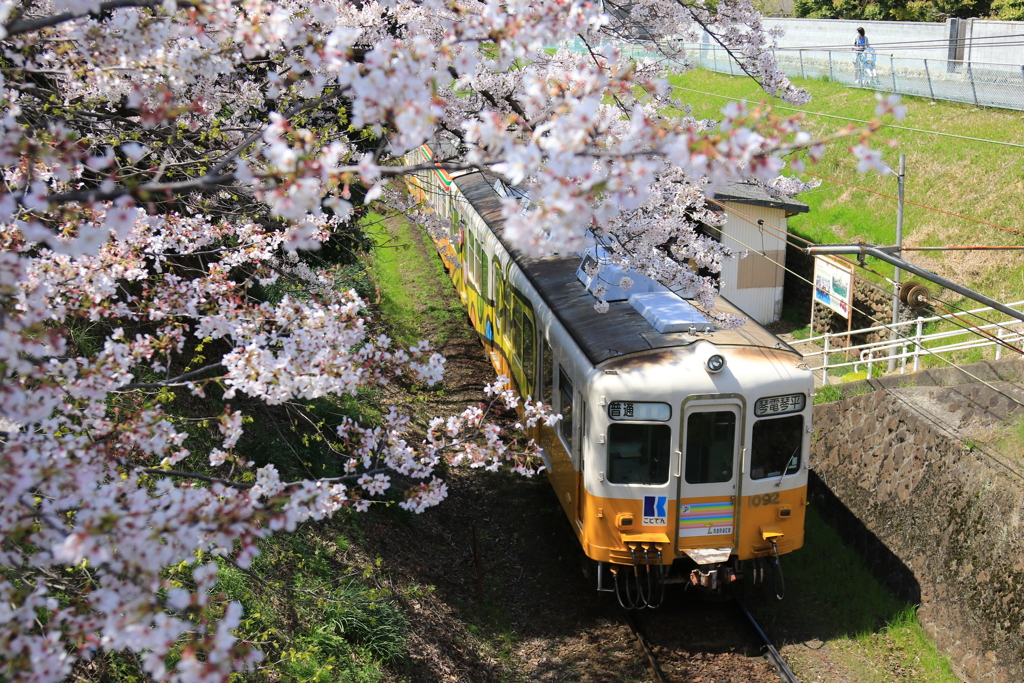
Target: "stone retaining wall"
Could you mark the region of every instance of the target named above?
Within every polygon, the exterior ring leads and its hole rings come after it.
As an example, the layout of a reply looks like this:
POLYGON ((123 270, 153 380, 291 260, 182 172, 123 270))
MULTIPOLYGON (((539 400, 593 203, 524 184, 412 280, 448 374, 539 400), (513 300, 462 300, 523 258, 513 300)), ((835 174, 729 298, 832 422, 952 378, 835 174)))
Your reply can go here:
POLYGON ((1006 395, 1018 394, 1022 360, 975 364, 973 375, 1000 383, 993 389, 982 384, 959 384, 971 380, 961 373, 941 371, 842 386, 849 398, 816 407, 814 420, 816 431, 811 462, 817 475, 815 502, 823 505, 825 516, 846 516, 840 525, 883 581, 903 597, 920 602, 919 621, 951 659, 958 675, 966 681, 1009 682, 1024 680, 1024 459, 1020 454, 1000 454, 963 438, 963 430, 1007 418, 1020 406, 1006 395), (916 380, 926 382, 926 386, 906 386, 916 380))

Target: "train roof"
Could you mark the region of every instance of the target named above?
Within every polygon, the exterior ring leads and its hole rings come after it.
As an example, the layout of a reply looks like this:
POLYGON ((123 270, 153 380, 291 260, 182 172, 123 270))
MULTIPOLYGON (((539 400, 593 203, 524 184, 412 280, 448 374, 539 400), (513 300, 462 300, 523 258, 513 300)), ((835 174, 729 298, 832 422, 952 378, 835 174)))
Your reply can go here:
MULTIPOLYGON (((454 182, 509 252, 527 277, 594 366, 625 355, 689 345, 702 339, 721 345, 792 349, 748 316, 746 324, 734 329, 725 329, 715 326, 712 334, 661 333, 627 301, 610 301, 607 313, 598 313, 594 308, 595 298, 577 277, 576 272, 581 262, 581 255, 528 258, 512 249, 503 234, 502 199, 492 185, 494 179, 481 172, 473 172, 455 177, 454 182)), ((716 311, 742 316, 746 315, 725 298, 720 297, 715 300, 716 311)))

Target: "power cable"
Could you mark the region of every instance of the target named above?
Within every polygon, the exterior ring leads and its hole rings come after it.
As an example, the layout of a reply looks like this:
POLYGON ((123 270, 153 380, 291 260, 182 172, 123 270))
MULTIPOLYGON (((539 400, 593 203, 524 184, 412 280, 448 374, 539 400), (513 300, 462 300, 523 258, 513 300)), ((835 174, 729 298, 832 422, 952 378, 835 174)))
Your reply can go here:
MULTIPOLYGON (((1008 41, 1000 40, 1004 38, 1023 38, 1024 34, 1007 34, 1003 36, 983 36, 967 38, 952 38, 915 41, 900 41, 870 42, 869 46, 875 49, 900 50, 938 49, 947 48, 952 44, 965 47, 1000 47, 1017 46, 1024 44, 1023 40, 1008 41)), ((835 44, 820 46, 806 46, 776 47, 775 52, 816 51, 836 51, 853 50, 852 44, 835 44)))
MULTIPOLYGON (((1024 149, 1024 144, 973 137, 925 129, 916 128, 886 123, 885 127, 913 132, 936 135, 953 138, 1024 149)), ((788 107, 776 104, 772 104, 773 109, 778 109, 803 113, 805 114, 854 122, 868 124, 873 122, 846 116, 811 111, 792 107, 788 107)), ((677 85, 672 85, 673 90, 681 90, 723 99, 731 102, 738 101, 733 97, 717 94, 677 85)))
MULTIPOLYGON (((1006 324, 1017 324, 1012 321, 997 321, 991 320, 974 311, 969 310, 951 302, 940 299, 937 297, 929 295, 928 301, 937 303, 955 309, 961 313, 975 317, 983 323, 990 326, 996 327, 1003 331, 1013 334, 1018 334, 1013 330, 1006 324)), ((951 311, 946 311, 951 315, 957 315, 951 311)), ((1022 352, 1015 348, 1013 350, 1020 353, 1022 352)), ((979 329, 979 333, 984 331, 979 329)))
MULTIPOLYGON (((995 392, 1003 396, 1012 402, 1024 407, 1024 403, 1015 398, 952 361, 925 347, 923 343, 911 338, 902 337, 906 343, 912 344, 925 353, 958 370, 977 382, 986 386, 995 392)), ((780 263, 764 254, 760 255, 781 268, 814 287, 811 281, 780 263)), ((886 329, 895 337, 899 337, 899 335, 890 324, 882 322, 877 325, 886 329)), ((851 312, 857 312, 874 321, 872 316, 863 310, 851 305, 851 312)), ((733 234, 729 237, 749 249, 753 250, 750 246, 738 239, 733 234)), ((1024 354, 1023 350, 1013 349, 1019 353, 1024 354)), ((971 332, 972 328, 964 328, 971 332)))
MULTIPOLYGON (((870 43, 874 47, 881 45, 923 45, 930 44, 945 45, 951 42, 964 42, 968 43, 978 41, 982 41, 995 40, 1003 38, 1024 38, 1024 33, 1013 33, 1011 34, 1004 34, 964 38, 946 38, 926 39, 914 41, 892 41, 880 43, 870 43)), ((850 46, 846 44, 835 44, 833 45, 789 47, 777 48, 775 50, 787 50, 808 49, 826 50, 834 47, 839 49, 850 46)))
MULTIPOLYGON (((771 228, 785 244, 799 248, 786 237, 793 237, 809 244, 814 243, 761 220, 755 223, 753 217, 739 210, 726 207, 717 200, 709 199, 708 201, 735 215, 749 224, 758 227, 762 235, 765 227, 771 228)), ((960 321, 958 316, 947 310, 952 317, 949 321, 954 325, 967 332, 990 338, 997 344, 1024 356, 1024 350, 1019 349, 966 321, 960 321)), ((735 235, 729 235, 730 238, 778 266, 783 270, 814 287, 813 283, 805 277, 768 256, 763 250, 759 252, 754 248, 738 239, 735 235)), ((876 322, 880 326, 890 331, 893 336, 902 336, 889 324, 878 321, 872 314, 853 306, 853 310, 876 322)), ((947 302, 942 302, 980 319, 987 324, 994 325, 1011 333, 1017 333, 1002 324, 988 320, 977 314, 965 310, 947 302)), ((855 264, 849 260, 840 258, 844 262, 851 266, 857 265, 881 278, 892 285, 894 281, 864 264, 855 264)), ((861 282, 886 296, 892 296, 892 292, 869 280, 862 279, 861 282)))
MULTIPOLYGON (((994 343, 1007 349, 1015 352, 1020 355, 1024 355, 1024 350, 1015 347, 1005 340, 964 320, 956 313, 946 308, 940 300, 934 297, 928 297, 928 301, 934 306, 950 316, 949 320, 955 324, 962 323, 960 328, 988 338, 994 343)), ((996 323, 990 323, 1002 330, 1007 329, 1003 325, 996 323)), ((983 321, 986 319, 977 316, 983 321)))
MULTIPOLYGON (((1008 399, 1024 407, 1024 404, 997 389, 990 384, 979 378, 948 360, 931 351, 918 342, 914 341, 916 346, 951 366, 956 367, 969 376, 987 386, 998 393, 1003 395, 1008 399)), ((793 271, 777 261, 769 257, 763 251, 759 252, 748 245, 737 239, 735 235, 730 235, 731 239, 744 246, 749 250, 753 250, 767 260, 777 265, 785 271, 806 282, 814 288, 814 284, 801 275, 793 271)), ((1024 234, 1020 231, 1015 230, 982 221, 939 209, 904 200, 904 202, 950 215, 981 223, 1019 234, 1024 234)), ((1006 144, 1011 146, 1024 148, 1024 145, 1020 145, 1012 143, 1000 143, 997 141, 992 141, 970 138, 932 131, 928 131, 908 128, 906 129, 911 130, 918 130, 921 132, 931 132, 936 134, 967 139, 979 140, 999 144, 1006 144)), ((673 86, 673 89, 685 90, 718 97, 735 101, 728 97, 687 88, 680 86, 673 86)), ((859 263, 860 267, 873 273, 891 284, 896 284, 891 279, 866 266, 864 263, 859 263)), ((789 233, 780 229, 775 226, 769 226, 776 231, 785 235, 782 239, 783 242, 792 246, 797 246, 788 241, 789 233)), ((865 123, 871 123, 866 121, 833 115, 825 114, 820 114, 824 116, 843 119, 845 120, 858 121, 865 123)), ((876 284, 866 280, 862 280, 878 290, 888 295, 892 294, 876 284)), ((880 323, 881 327, 888 329, 893 336, 899 336, 895 329, 888 324, 884 323, 880 323)), ((814 174, 809 172, 810 175, 853 187, 858 187, 846 183, 814 174)), ((853 307, 853 311, 860 313, 871 320, 875 320, 871 315, 866 312, 853 307)), ((977 333, 982 332, 975 327, 969 325, 962 328, 969 332, 977 333)), ((865 188, 857 188, 894 199, 899 198, 868 190, 865 188)), ((763 236, 763 227, 765 223, 762 219, 757 224, 763 236)), ((708 200, 724 209, 727 207, 717 201, 708 199, 708 200)), ((754 224, 749 215, 745 215, 745 220, 750 223, 754 224)), ((793 111, 802 111, 797 109, 786 107, 777 107, 793 111)), ((671 59, 666 55, 665 59, 661 60, 663 62, 671 59)), ((798 237, 800 239, 811 245, 811 242, 798 237)), ((1022 351, 1014 348, 1016 352, 1024 354, 1022 351)), ((892 126, 897 128, 907 128, 900 126, 892 126)), ((736 210, 733 210, 734 213, 743 213, 736 210)), ((845 259, 839 259, 848 262, 845 259)))
MULTIPOLYGON (((988 222, 923 204, 904 199, 904 203, 958 218, 992 227, 1018 235, 1024 235, 1024 231, 1006 227, 1001 225, 988 222)), ((817 174, 809 171, 803 171, 808 175, 880 196, 892 199, 899 200, 896 196, 873 190, 849 183, 817 174)))

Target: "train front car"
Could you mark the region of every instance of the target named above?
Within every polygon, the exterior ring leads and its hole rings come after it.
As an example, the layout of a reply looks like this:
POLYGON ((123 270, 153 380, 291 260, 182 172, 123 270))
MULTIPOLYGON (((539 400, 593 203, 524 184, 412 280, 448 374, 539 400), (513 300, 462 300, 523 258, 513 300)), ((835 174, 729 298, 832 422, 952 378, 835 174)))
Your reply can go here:
MULTIPOLYGON (((536 427, 531 434, 542 447, 548 477, 603 590, 616 591, 624 606, 635 608, 658 605, 666 583, 679 582, 708 590, 725 590, 744 574, 760 581, 779 556, 802 546, 813 377, 799 354, 751 319, 736 329, 723 329, 678 294, 637 273, 628 273, 633 284, 627 291, 620 288, 623 274, 600 246, 581 254, 556 254, 536 259, 519 255, 504 239, 503 203, 509 196, 528 203, 496 179, 477 172, 450 175, 438 168, 423 170, 408 180, 413 193, 428 201, 439 216, 452 221, 432 233, 462 301, 498 373, 512 377, 519 394, 541 399, 563 416, 558 425, 536 427), (596 307, 598 290, 606 304, 596 307)), ((425 146, 409 158, 414 163, 432 163, 434 156, 425 146)), ((715 305, 722 314, 744 315, 722 298, 715 305)))
POLYGON ((591 415, 584 481, 586 490, 581 538, 586 556, 597 562, 599 590, 614 590, 627 609, 658 605, 666 583, 681 583, 711 591, 727 591, 744 577, 755 583, 781 578, 778 557, 803 546, 813 378, 798 355, 752 321, 737 330, 715 330, 710 324, 689 328, 690 343, 605 361, 593 370, 589 392, 599 407, 591 415))

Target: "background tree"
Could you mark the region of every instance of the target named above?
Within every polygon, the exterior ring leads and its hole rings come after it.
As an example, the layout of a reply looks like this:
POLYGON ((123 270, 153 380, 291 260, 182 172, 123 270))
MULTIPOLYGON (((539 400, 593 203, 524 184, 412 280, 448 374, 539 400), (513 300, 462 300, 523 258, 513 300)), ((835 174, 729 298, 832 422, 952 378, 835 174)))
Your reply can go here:
POLYGON ((900 21, 942 21, 950 17, 966 18, 987 16, 994 6, 990 0, 887 0, 864 3, 847 0, 795 0, 794 13, 796 17, 835 19, 900 21))

